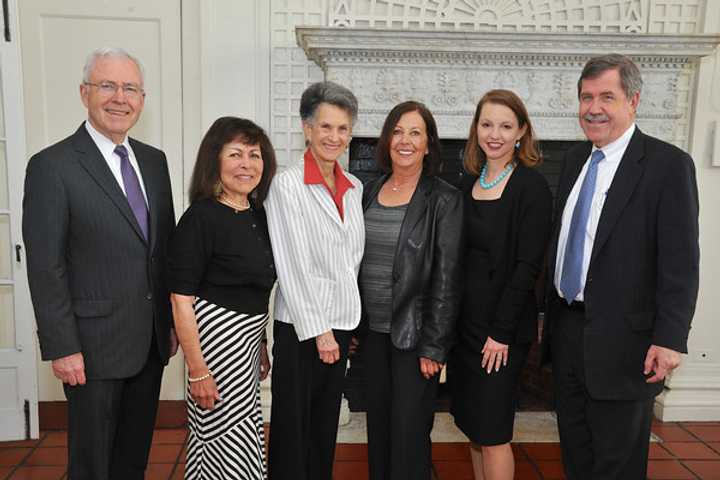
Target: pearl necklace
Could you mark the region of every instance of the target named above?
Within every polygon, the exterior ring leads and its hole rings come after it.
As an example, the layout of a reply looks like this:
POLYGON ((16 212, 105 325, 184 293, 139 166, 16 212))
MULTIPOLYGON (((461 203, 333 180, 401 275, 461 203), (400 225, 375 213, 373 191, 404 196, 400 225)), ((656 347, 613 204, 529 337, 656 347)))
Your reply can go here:
POLYGON ((482 189, 488 190, 494 187, 499 183, 513 170, 515 166, 515 162, 509 163, 503 170, 494 180, 490 182, 486 182, 487 172, 487 160, 483 165, 478 181, 479 184, 482 189))
POLYGON ((219 199, 220 202, 234 209, 236 213, 247 210, 251 207, 249 201, 245 204, 242 204, 235 202, 225 195, 221 195, 219 199))

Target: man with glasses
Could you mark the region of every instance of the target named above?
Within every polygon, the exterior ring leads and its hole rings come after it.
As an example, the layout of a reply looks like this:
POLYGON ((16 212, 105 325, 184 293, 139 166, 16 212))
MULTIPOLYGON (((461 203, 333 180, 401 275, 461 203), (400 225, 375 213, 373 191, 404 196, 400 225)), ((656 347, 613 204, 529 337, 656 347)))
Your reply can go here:
POLYGON ((121 49, 105 48, 92 52, 87 59, 80 88, 81 99, 88 112, 88 118, 74 134, 36 154, 29 160, 25 184, 23 231, 27 252, 29 280, 43 360, 51 360, 54 375, 61 380, 68 403, 69 478, 74 480, 143 479, 153 432, 163 368, 178 347, 171 325, 171 311, 164 276, 166 246, 175 222, 166 156, 161 151, 126 136, 138 119, 144 105, 143 74, 139 61, 121 49))

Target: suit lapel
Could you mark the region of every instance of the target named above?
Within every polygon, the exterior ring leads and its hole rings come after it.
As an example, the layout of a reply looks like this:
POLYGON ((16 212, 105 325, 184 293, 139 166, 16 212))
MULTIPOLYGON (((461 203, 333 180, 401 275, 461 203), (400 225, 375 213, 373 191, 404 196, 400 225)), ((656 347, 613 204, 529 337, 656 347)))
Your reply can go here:
POLYGON ((156 234, 154 234, 157 230, 158 217, 156 176, 153 167, 153 163, 142 147, 142 146, 130 138, 131 145, 140 169, 147 197, 150 223, 149 233, 150 251, 154 250, 156 234))
POLYGON ((145 241, 142 232, 132 211, 126 197, 99 150, 86 130, 84 124, 76 131, 73 140, 75 148, 78 153, 78 160, 82 166, 108 196, 128 222, 143 242, 145 241))
POLYGON ((601 213, 594 241, 590 262, 592 263, 608 238, 612 230, 641 178, 644 168, 641 161, 644 156, 644 134, 637 128, 631 139, 619 165, 607 194, 601 213))
POLYGON ((578 154, 572 158, 568 156, 565 161, 564 170, 561 175, 561 179, 556 196, 556 203, 555 220, 552 235, 552 243, 549 251, 552 252, 552 256, 547 260, 550 267, 550 278, 554 278, 559 237, 562 223, 563 214, 568 197, 584 165, 590 154, 593 145, 589 142, 581 148, 580 147, 578 154))
POLYGON ((324 185, 316 184, 307 185, 310 191, 312 196, 330 218, 337 224, 343 228, 344 225, 337 208, 327 189, 324 185))
POLYGON ((397 245, 398 249, 405 245, 410 234, 416 225, 425 215, 428 204, 427 198, 431 190, 433 179, 431 176, 422 175, 414 192, 411 198, 404 218, 402 224, 397 245))
POLYGON ((592 145, 589 143, 581 149, 579 156, 569 160, 566 167, 568 171, 565 177, 569 180, 560 186, 558 193, 558 206, 563 209, 558 211, 559 215, 561 215, 571 191, 574 186, 583 167, 590 155, 592 145))

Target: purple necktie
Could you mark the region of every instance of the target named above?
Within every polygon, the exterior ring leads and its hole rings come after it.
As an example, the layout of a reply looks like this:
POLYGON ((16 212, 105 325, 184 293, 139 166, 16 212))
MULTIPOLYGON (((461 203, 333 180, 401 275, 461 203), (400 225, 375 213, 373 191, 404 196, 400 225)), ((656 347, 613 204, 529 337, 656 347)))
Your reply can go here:
POLYGON ((137 220, 145 239, 148 240, 148 211, 137 174, 130 163, 127 148, 123 145, 117 145, 114 151, 121 159, 121 174, 127 198, 130 206, 137 220))

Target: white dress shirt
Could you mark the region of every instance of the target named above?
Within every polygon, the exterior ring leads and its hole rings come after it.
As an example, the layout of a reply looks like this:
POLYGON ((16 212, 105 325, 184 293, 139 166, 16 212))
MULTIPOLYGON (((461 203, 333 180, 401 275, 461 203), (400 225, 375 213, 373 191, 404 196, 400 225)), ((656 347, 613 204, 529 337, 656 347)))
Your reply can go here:
MULTIPOLYGON (((100 151, 102 155, 124 194, 127 195, 122 177, 121 168, 121 159, 114 151, 117 145, 93 127, 89 121, 85 121, 85 127, 94 142, 100 151)), ((130 163, 138 178, 146 205, 148 204, 143 178, 136 158, 126 135, 121 144, 127 149, 130 163)))
MULTIPOLYGON (((625 152, 636 127, 634 122, 619 139, 599 149, 604 153, 605 158, 597 164, 598 171, 588 219, 584 247, 582 267, 580 293, 572 300, 579 301, 584 301, 584 287, 597 228, 607 194, 625 152)), ((597 148, 593 146, 591 154, 586 161, 567 199, 562 216, 561 230, 559 234, 554 282, 558 295, 563 296, 560 290, 560 283, 569 229, 573 213, 579 196, 579 192, 590 164, 589 160, 592 154, 597 148)))
POLYGON ((293 325, 299 341, 313 338, 332 329, 353 330, 359 324, 361 308, 358 284, 358 274, 364 248, 365 238, 362 204, 362 183, 350 173, 343 172, 355 187, 346 191, 343 197, 344 220, 340 218, 337 207, 324 185, 304 183, 304 163, 302 161, 275 176, 264 204, 278 279, 274 313, 276 320, 293 325))

